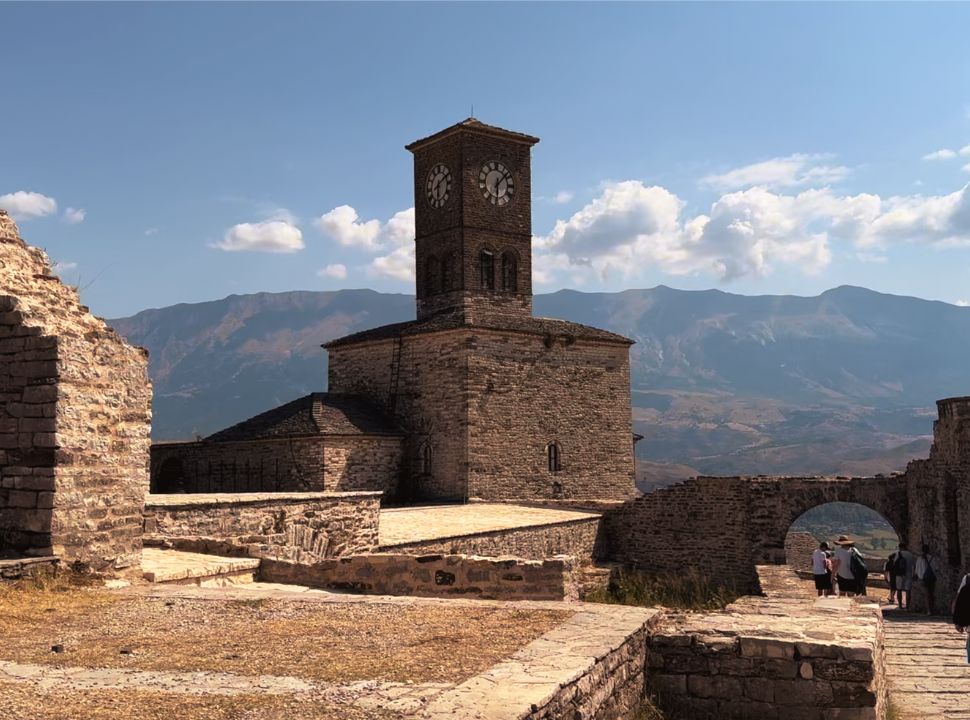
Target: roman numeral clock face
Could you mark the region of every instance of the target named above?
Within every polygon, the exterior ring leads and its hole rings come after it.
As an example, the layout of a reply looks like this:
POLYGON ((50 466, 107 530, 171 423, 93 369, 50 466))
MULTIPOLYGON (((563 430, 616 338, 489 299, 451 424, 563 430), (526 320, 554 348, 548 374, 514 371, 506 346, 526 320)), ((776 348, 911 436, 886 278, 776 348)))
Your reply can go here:
POLYGON ((510 170, 498 162, 492 161, 484 164, 479 174, 479 187, 485 200, 494 205, 503 206, 510 202, 514 194, 514 179, 510 170))
POLYGON ((443 164, 439 163, 432 168, 428 176, 426 187, 427 199, 432 208, 439 208, 443 206, 449 198, 452 184, 452 178, 449 169, 443 164))

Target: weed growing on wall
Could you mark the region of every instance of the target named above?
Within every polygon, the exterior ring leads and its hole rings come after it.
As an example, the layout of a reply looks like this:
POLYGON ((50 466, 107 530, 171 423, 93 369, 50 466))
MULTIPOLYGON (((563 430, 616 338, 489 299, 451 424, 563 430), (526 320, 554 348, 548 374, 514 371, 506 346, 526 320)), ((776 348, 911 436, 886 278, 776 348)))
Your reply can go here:
POLYGON ((611 578, 607 589, 592 592, 585 599, 590 602, 643 606, 663 606, 675 609, 705 611, 720 609, 744 594, 742 588, 734 583, 717 581, 692 569, 682 574, 663 574, 651 575, 630 571, 618 570, 611 578))

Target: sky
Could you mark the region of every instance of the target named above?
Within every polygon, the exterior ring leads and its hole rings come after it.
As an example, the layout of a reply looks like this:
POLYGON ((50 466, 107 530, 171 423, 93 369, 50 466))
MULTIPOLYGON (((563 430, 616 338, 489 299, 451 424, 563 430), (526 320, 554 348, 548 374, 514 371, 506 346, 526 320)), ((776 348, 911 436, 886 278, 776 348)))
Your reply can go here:
POLYGON ((0 114, 0 206, 14 214, 25 240, 48 250, 62 279, 80 286, 82 299, 97 314, 115 318, 148 308, 254 292, 368 287, 387 292, 413 292, 413 210, 411 157, 403 145, 469 117, 541 137, 533 152, 534 290, 614 291, 663 285, 687 289, 719 288, 736 293, 812 295, 843 284, 964 304, 970 295, 970 4, 487 3, 237 4, 0 3, 3 110, 0 114))

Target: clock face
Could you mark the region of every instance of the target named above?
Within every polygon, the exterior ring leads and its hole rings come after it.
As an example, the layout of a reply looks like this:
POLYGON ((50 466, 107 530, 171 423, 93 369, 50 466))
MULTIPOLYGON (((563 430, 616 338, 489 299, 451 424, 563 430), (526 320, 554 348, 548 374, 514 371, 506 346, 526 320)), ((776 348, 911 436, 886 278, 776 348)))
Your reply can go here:
POLYGON ((428 176, 426 187, 426 194, 429 204, 434 208, 439 208, 443 206, 449 198, 452 185, 452 177, 448 168, 443 164, 439 163, 432 168, 428 176))
POLYGON ((491 161, 484 164, 479 174, 479 187, 484 199, 494 205, 503 206, 512 200, 514 193, 514 179, 510 170, 499 162, 491 161))

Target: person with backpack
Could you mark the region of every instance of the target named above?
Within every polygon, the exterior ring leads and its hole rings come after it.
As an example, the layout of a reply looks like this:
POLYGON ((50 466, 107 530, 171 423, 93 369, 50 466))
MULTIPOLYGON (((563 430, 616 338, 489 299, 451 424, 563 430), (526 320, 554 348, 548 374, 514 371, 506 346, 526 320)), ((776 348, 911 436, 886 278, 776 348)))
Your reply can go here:
POLYGON ((901 541, 898 547, 897 555, 894 565, 896 580, 897 602, 898 608, 909 610, 911 603, 911 595, 915 561, 915 557, 907 548, 907 544, 901 541))
POLYGON ((933 557, 928 544, 923 544, 921 555, 916 559, 915 572, 916 578, 920 583, 924 590, 926 598, 926 614, 931 616, 935 603, 936 572, 933 567, 933 557))
POLYGON ((961 633, 967 632, 967 660, 969 665, 970 663, 970 623, 970 574, 966 574, 963 578, 956 595, 951 605, 952 619, 957 631, 961 633))
POLYGON ((850 596, 856 594, 864 594, 868 569, 861 555, 855 546, 855 541, 847 535, 841 535, 835 543, 840 546, 835 553, 838 564, 838 582, 840 591, 850 596))
POLYGON ((812 555, 813 572, 816 590, 819 597, 830 595, 832 590, 831 565, 827 555, 829 547, 828 542, 822 542, 812 555))

